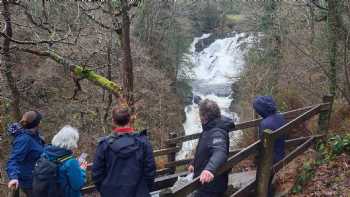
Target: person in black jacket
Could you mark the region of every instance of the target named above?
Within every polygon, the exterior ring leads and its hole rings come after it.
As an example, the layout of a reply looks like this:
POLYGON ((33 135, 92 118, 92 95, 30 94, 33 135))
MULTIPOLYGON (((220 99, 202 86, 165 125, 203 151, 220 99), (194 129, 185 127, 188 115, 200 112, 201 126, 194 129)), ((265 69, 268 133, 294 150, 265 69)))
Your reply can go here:
POLYGON ((150 197, 150 193, 154 180, 156 172, 155 162, 151 145, 148 140, 145 131, 141 132, 134 131, 130 124, 130 115, 127 108, 119 107, 113 108, 112 117, 114 126, 113 133, 109 136, 102 139, 99 143, 96 152, 92 168, 92 178, 96 186, 102 197, 150 197))
POLYGON ((188 169, 190 172, 194 172, 194 177, 200 176, 200 181, 202 185, 199 190, 195 193, 195 197, 219 197, 223 196, 227 188, 228 180, 228 172, 214 177, 218 169, 227 161, 229 149, 229 139, 228 132, 234 128, 234 124, 233 120, 222 116, 218 105, 213 101, 206 99, 199 104, 199 110, 203 131, 201 134, 196 150, 194 159, 188 169))

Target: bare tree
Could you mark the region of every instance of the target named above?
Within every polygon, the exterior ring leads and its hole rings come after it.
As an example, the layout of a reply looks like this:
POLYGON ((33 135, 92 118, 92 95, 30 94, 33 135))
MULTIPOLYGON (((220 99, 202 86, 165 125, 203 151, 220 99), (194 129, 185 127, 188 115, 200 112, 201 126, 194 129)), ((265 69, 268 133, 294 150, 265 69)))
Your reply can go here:
POLYGON ((123 57, 122 71, 122 75, 124 91, 124 95, 126 96, 127 102, 129 106, 133 106, 134 101, 133 94, 133 65, 131 56, 130 39, 130 20, 128 12, 129 8, 129 5, 127 0, 121 0, 121 4, 122 26, 122 34, 121 34, 123 57))
POLYGON ((16 82, 16 80, 13 75, 12 70, 12 64, 11 59, 10 48, 11 40, 13 32, 12 33, 11 15, 8 0, 3 0, 5 1, 2 1, 3 6, 3 10, 2 14, 4 18, 5 24, 4 33, 2 34, 6 35, 3 42, 3 46, 2 63, 3 68, 1 69, 7 81, 8 86, 12 95, 12 99, 11 104, 12 105, 13 117, 15 120, 19 120, 21 115, 20 106, 20 94, 17 87, 16 82))

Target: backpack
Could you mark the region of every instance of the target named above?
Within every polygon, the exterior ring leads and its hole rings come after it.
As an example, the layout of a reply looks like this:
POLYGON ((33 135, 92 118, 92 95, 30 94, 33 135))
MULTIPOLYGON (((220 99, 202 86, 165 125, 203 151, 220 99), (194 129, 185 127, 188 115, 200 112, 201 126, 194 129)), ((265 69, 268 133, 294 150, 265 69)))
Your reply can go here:
POLYGON ((128 173, 124 173, 118 174, 119 180, 123 180, 122 182, 126 184, 129 183, 128 180, 141 180, 143 171, 144 165, 143 161, 146 154, 143 144, 139 138, 140 134, 138 133, 131 134, 113 134, 107 138, 108 146, 111 152, 114 152, 114 156, 116 160, 118 160, 115 164, 117 165, 116 168, 120 169, 126 165, 128 169, 121 169, 127 171, 132 168, 134 171, 128 173), (122 148, 116 155, 114 150, 118 147, 129 147, 127 151, 122 148), (128 178, 133 177, 130 179, 128 178))
POLYGON ((64 192, 61 188, 58 182, 59 170, 59 166, 65 161, 73 157, 70 153, 69 155, 65 155, 57 159, 52 161, 50 160, 45 156, 40 157, 38 161, 36 163, 33 172, 33 193, 34 197, 64 197, 64 192))

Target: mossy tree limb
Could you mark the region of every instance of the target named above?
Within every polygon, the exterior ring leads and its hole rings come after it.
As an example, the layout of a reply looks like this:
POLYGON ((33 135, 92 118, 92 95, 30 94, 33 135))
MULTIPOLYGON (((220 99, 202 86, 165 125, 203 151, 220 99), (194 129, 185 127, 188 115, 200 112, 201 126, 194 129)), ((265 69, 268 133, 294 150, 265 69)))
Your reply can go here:
POLYGON ((116 83, 110 80, 109 80, 105 77, 98 74, 94 71, 90 69, 87 69, 82 66, 78 64, 73 64, 56 53, 52 51, 48 51, 49 57, 58 63, 61 64, 69 69, 73 74, 79 78, 87 79, 88 80, 94 83, 94 84, 103 88, 115 95, 117 97, 119 97, 122 93, 122 88, 116 83))
POLYGON ((75 76, 86 79, 92 82, 96 85, 102 87, 112 93, 117 96, 119 96, 122 91, 122 88, 116 83, 112 81, 111 81, 104 77, 98 74, 92 70, 88 69, 84 69, 83 67, 78 65, 74 65, 73 72, 75 76))
POLYGON ((90 69, 88 69, 81 65, 72 63, 54 51, 50 50, 46 51, 39 51, 23 48, 17 48, 17 50, 18 50, 34 54, 39 56, 43 56, 48 57, 58 63, 62 65, 74 74, 76 77, 86 79, 90 81, 96 85, 105 89, 113 94, 114 96, 119 97, 123 94, 122 91, 122 87, 118 84, 110 80, 109 80, 105 77, 98 74, 94 71, 90 69))

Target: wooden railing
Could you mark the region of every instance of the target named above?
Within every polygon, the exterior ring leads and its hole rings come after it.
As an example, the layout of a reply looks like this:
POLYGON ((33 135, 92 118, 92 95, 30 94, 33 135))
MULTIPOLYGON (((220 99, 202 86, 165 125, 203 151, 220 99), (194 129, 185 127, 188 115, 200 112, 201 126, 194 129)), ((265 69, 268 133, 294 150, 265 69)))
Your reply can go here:
MULTIPOLYGON (((260 157, 257 172, 256 179, 234 193, 232 196, 247 196, 248 193, 256 192, 255 196, 263 197, 267 196, 270 177, 285 165, 310 147, 318 139, 327 134, 332 104, 332 97, 324 97, 322 104, 295 110, 284 113, 285 117, 290 121, 282 127, 275 131, 265 130, 263 133, 263 138, 259 140, 230 157, 226 163, 219 169, 215 176, 217 176, 231 170, 233 166, 255 153, 258 153, 260 157), (287 146, 299 145, 299 146, 277 163, 273 164, 273 153, 274 141, 279 137, 313 117, 319 113, 319 127, 316 135, 286 141, 287 146)), ((183 197, 200 188, 199 177, 196 177, 193 181, 179 188, 172 190, 165 194, 165 196, 183 197)), ((260 119, 251 121, 238 124, 235 130, 248 128, 258 126, 260 119)), ((198 138, 199 134, 193 134, 195 135, 186 136, 173 139, 169 139, 169 141, 178 143, 198 138)))
MULTIPOLYGON (((171 144, 171 147, 166 148, 161 150, 165 153, 173 153, 177 152, 179 146, 184 142, 197 139, 200 137, 200 133, 196 133, 196 134, 189 135, 172 138, 167 139, 167 144, 171 144)), ((311 109, 317 106, 310 106, 308 107, 300 108, 298 109, 282 113, 286 119, 287 120, 292 120, 311 109)), ((236 124, 235 128, 229 132, 257 127, 262 119, 256 119, 254 120, 248 121, 236 124)), ((168 163, 164 165, 167 168, 172 167, 176 167, 184 165, 186 165, 193 159, 187 159, 175 161, 176 160, 169 160, 168 158, 168 163)), ((321 105, 319 110, 321 111, 319 112, 327 112, 328 110, 327 105, 321 105)), ((172 157, 167 157, 170 158, 172 157)))
MULTIPOLYGON (((254 154, 259 154, 259 162, 256 178, 245 186, 236 191, 232 196, 247 196, 248 193, 256 192, 256 196, 263 197, 267 196, 268 185, 270 177, 288 163, 306 150, 316 142, 316 140, 321 138, 327 134, 332 106, 332 97, 327 96, 323 98, 323 103, 290 111, 283 113, 284 116, 289 122, 275 131, 264 130, 262 139, 257 141, 245 148, 230 151, 229 158, 227 162, 216 172, 215 177, 230 170, 239 162, 254 154), (286 141, 286 147, 297 147, 293 150, 279 162, 273 164, 273 145, 275 140, 279 137, 313 117, 319 113, 319 119, 318 123, 319 127, 316 135, 298 138, 286 141)), ((175 155, 180 149, 181 143, 199 138, 201 134, 195 134, 177 137, 175 133, 170 133, 169 138, 166 143, 168 148, 157 150, 153 152, 155 157, 163 156, 167 156, 168 161, 162 169, 157 169, 157 176, 152 191, 159 190, 170 187, 174 184, 178 177, 188 174, 185 172, 175 173, 177 167, 188 164, 192 158, 175 161, 175 155)), ((189 183, 179 188, 173 190, 169 190, 161 195, 168 196, 182 197, 187 195, 200 188, 199 178, 197 177, 189 183)), ((240 123, 231 131, 241 130, 256 127, 260 124, 261 118, 249 121, 240 123)), ((95 186, 87 186, 81 190, 83 195, 96 191, 95 186)), ((13 192, 13 197, 19 197, 19 192, 13 192)))
MULTIPOLYGON (((257 141, 245 148, 230 151, 229 158, 227 162, 216 172, 215 176, 217 176, 231 170, 235 165, 253 154, 259 154, 260 158, 256 178, 245 186, 236 191, 232 196, 247 196, 249 193, 256 192, 256 196, 263 197, 267 196, 268 186, 270 177, 288 163, 306 150, 315 143, 317 139, 321 138, 327 134, 332 104, 332 97, 324 97, 322 104, 311 106, 290 111, 283 113, 286 119, 290 121, 282 127, 275 131, 264 130, 262 139, 257 141), (298 146, 280 161, 274 164, 272 162, 274 141, 280 136, 284 135, 289 131, 319 113, 319 126, 317 135, 306 137, 302 137, 286 141, 286 147, 298 146)), ((197 139, 201 136, 197 134, 177 137, 175 133, 170 133, 167 143, 168 147, 164 149, 154 151, 154 157, 167 156, 169 162, 165 164, 165 168, 156 170, 158 175, 165 175, 156 178, 154 184, 153 191, 171 187, 175 182, 179 176, 187 175, 187 172, 176 173, 176 167, 188 164, 193 158, 175 161, 175 155, 180 149, 180 144, 186 141, 197 139)), ((183 197, 200 188, 199 177, 197 177, 189 183, 179 188, 173 190, 169 190, 161 195, 165 196, 183 197)), ((258 126, 262 119, 255 119, 255 120, 239 123, 232 131, 247 129, 258 126)), ((87 186, 81 190, 83 194, 93 193, 96 189, 95 186, 87 186)), ((19 192, 11 191, 14 193, 9 196, 18 197, 19 192)))

